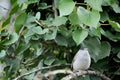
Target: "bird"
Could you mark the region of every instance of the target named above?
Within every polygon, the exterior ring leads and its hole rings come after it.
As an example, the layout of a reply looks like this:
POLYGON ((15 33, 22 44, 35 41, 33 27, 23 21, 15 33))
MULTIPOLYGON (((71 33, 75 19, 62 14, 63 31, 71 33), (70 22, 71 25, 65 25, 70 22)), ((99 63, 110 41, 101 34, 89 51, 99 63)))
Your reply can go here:
POLYGON ((10 0, 0 0, 0 30, 6 29, 12 32, 14 31, 12 24, 13 24, 13 19, 12 21, 13 16, 12 18, 11 16, 10 23, 3 27, 3 23, 8 19, 10 15, 9 14, 12 7, 11 6, 10 0))
POLYGON ((7 18, 8 16, 9 11, 11 7, 10 0, 0 0, 0 17, 3 18, 7 18))
POLYGON ((90 55, 88 51, 88 48, 82 48, 84 49, 79 49, 77 53, 75 55, 73 59, 72 64, 73 71, 82 71, 86 70, 90 67, 91 61, 90 55))

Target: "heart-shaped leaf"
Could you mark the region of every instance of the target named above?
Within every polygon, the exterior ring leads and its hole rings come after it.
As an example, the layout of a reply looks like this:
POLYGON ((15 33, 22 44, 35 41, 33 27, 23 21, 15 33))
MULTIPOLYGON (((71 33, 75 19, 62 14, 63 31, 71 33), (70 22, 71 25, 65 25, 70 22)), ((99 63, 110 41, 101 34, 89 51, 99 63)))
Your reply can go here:
POLYGON ((73 39, 76 43, 78 46, 88 35, 88 34, 87 30, 81 29, 77 29, 79 30, 75 30, 72 35, 73 39))
POLYGON ((84 41, 85 44, 88 48, 91 56, 96 63, 97 61, 102 59, 110 55, 110 53, 111 47, 109 43, 105 41, 101 42, 100 41, 98 38, 89 38, 88 40, 84 41))
POLYGON ((73 0, 60 0, 59 5, 58 9, 59 7, 60 16, 69 15, 73 10, 75 6, 75 2, 74 4, 73 0))
POLYGON ((77 12, 79 19, 82 23, 91 27, 93 27, 97 28, 99 26, 97 26, 99 22, 100 18, 100 16, 99 12, 95 10, 89 11, 82 7, 78 7, 77 12))

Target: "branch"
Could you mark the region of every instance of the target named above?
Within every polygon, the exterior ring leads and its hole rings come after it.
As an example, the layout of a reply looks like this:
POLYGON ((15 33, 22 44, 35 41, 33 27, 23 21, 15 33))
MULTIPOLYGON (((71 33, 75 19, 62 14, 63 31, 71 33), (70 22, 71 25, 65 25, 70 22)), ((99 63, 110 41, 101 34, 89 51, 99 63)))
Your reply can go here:
POLYGON ((39 26, 44 27, 43 23, 42 25, 38 20, 35 20, 35 21, 39 26))
POLYGON ((23 77, 31 74, 34 73, 39 72, 37 71, 48 69, 56 67, 65 66, 70 66, 72 64, 56 64, 58 65, 54 65, 46 67, 39 68, 35 70, 29 72, 21 75, 17 77, 14 79, 12 80, 18 80, 23 77))
POLYGON ((52 8, 54 12, 54 16, 55 18, 59 15, 58 14, 55 4, 55 0, 53 0, 52 7, 52 8))
POLYGON ((66 69, 61 69, 63 70, 57 70, 51 71, 49 72, 44 74, 43 76, 46 77, 53 75, 56 75, 61 73, 66 74, 72 74, 74 73, 70 70, 66 69))
POLYGON ((66 76, 61 79, 62 80, 70 80, 78 76, 87 75, 94 75, 100 77, 104 80, 112 80, 103 74, 99 72, 93 71, 89 71, 91 70, 87 71, 82 71, 76 72, 72 74, 66 76))
POLYGON ((83 5, 87 6, 87 4, 83 3, 76 3, 76 5, 83 5))
POLYGON ((100 24, 103 26, 109 26, 111 24, 100 24))

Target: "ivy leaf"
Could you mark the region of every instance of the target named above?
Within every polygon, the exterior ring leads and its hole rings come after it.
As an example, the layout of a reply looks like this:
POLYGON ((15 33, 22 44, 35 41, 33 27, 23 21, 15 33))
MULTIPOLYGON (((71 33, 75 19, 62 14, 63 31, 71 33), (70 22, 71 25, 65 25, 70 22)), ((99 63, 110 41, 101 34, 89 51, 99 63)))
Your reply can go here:
POLYGON ((101 55, 98 57, 101 57, 97 59, 102 59, 110 55, 111 45, 108 43, 110 42, 104 41, 102 42, 101 43, 101 55))
POLYGON ((120 13, 120 9, 118 0, 103 0, 103 5, 106 6, 111 6, 116 13, 120 13))
POLYGON ((101 38, 101 34, 99 26, 98 28, 95 28, 91 27, 90 30, 89 34, 92 36, 96 36, 100 38, 101 38))
POLYGON ((120 10, 119 3, 112 3, 111 6, 116 13, 120 13, 120 10))
POLYGON ((55 58, 51 58, 47 57, 49 58, 45 59, 44 64, 49 65, 51 65, 55 60, 55 58))
POLYGON ((85 0, 85 2, 86 2, 94 9, 100 11, 102 11, 101 5, 102 5, 103 0, 85 0))
POLYGON ((8 19, 3 22, 2 27, 6 27, 6 24, 7 26, 10 22, 10 16, 8 19))
POLYGON ((88 48, 91 56, 96 63, 97 61, 102 59, 110 55, 110 53, 111 47, 109 43, 105 41, 101 42, 100 41, 98 38, 91 38, 86 41, 84 41, 85 44, 88 48))
POLYGON ((48 33, 45 34, 44 37, 45 40, 50 40, 55 39, 57 32, 57 28, 55 27, 53 27, 49 29, 48 33))
POLYGON ((115 30, 120 32, 120 24, 114 21, 109 20, 109 23, 115 30))
POLYGON ((27 50, 30 46, 30 44, 28 44, 20 43, 20 44, 16 49, 16 54, 21 54, 27 50))
POLYGON ((71 13, 68 18, 69 18, 69 19, 72 24, 77 25, 78 24, 79 25, 81 23, 78 17, 78 15, 75 11, 74 13, 71 13))
POLYGON ((104 22, 108 20, 109 17, 107 12, 105 11, 104 11, 100 13, 100 21, 104 23, 104 22))
POLYGON ((109 39, 115 42, 117 41, 118 38, 120 41, 120 37, 118 37, 114 35, 109 31, 105 31, 102 29, 100 30, 102 35, 103 35, 109 39))
POLYGON ((31 36, 35 34, 37 34, 41 35, 47 33, 49 30, 47 28, 42 30, 43 29, 39 26, 35 27, 31 27, 24 36, 26 38, 31 36))
POLYGON ((5 50, 1 50, 0 53, 0 58, 3 58, 6 54, 5 50))
POLYGON ((29 4, 36 3, 40 1, 38 0, 19 0, 17 1, 19 5, 26 4, 26 3, 29 4))
POLYGON ((59 5, 58 9, 59 7, 60 16, 62 16, 69 15, 73 10, 75 6, 75 2, 74 4, 73 0, 60 0, 59 5))
POLYGON ((9 35, 7 39, 5 40, 3 44, 5 45, 9 45, 15 43, 18 39, 18 37, 17 33, 13 32, 13 33, 9 35))
POLYGON ((82 7, 78 7, 77 12, 79 18, 82 23, 88 25, 88 26, 97 28, 98 22, 99 24, 100 16, 100 15, 98 11, 94 10, 91 11, 91 12, 82 7))
POLYGON ((68 41, 67 43, 66 37, 65 37, 61 35, 57 35, 55 39, 55 42, 59 45, 64 46, 68 46, 68 41))
POLYGON ((18 15, 15 21, 14 28, 16 33, 20 33, 19 32, 24 24, 27 18, 27 14, 26 13, 22 13, 18 15))
POLYGON ((67 19, 66 17, 57 17, 53 20, 52 25, 55 26, 59 26, 66 23, 67 19))
POLYGON ((38 21, 40 19, 41 15, 41 13, 39 12, 37 12, 35 17, 38 21))
POLYGON ((120 60, 120 51, 117 55, 117 56, 120 60))
POLYGON ((75 30, 72 34, 73 39, 76 43, 78 46, 88 35, 88 34, 87 30, 81 29, 77 29, 79 30, 75 30))

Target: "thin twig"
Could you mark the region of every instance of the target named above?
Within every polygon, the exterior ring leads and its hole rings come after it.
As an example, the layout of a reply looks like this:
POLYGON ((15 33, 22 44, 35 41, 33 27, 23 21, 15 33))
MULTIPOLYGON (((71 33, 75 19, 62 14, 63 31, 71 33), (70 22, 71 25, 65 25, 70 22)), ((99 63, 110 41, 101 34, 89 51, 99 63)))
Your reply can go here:
POLYGON ((76 3, 76 5, 85 5, 86 6, 88 4, 82 3, 76 3))
POLYGON ((61 69, 63 70, 57 70, 51 71, 49 72, 44 74, 43 76, 46 77, 53 75, 56 75, 61 73, 66 74, 72 74, 74 73, 70 70, 66 69, 61 69))
POLYGON ((37 71, 48 69, 56 67, 65 66, 70 66, 72 64, 56 64, 58 65, 54 65, 45 67, 39 68, 33 71, 31 71, 27 73, 23 74, 19 76, 12 80, 18 80, 23 77, 31 74, 34 73, 39 72, 37 71))
POLYGON ((99 72, 93 71, 89 71, 91 70, 87 71, 82 71, 76 72, 73 74, 68 75, 62 78, 61 80, 70 80, 79 76, 86 75, 94 75, 100 77, 104 80, 112 80, 103 74, 99 72))
POLYGON ((100 24, 103 26, 107 26, 111 24, 109 24, 100 24))
POLYGON ((45 25, 42 24, 37 20, 34 21, 40 26, 43 27, 45 25))

